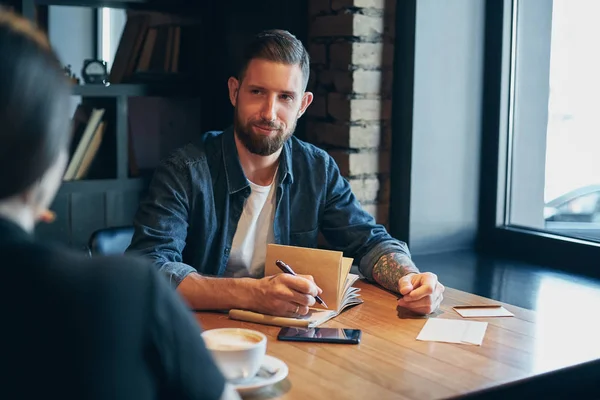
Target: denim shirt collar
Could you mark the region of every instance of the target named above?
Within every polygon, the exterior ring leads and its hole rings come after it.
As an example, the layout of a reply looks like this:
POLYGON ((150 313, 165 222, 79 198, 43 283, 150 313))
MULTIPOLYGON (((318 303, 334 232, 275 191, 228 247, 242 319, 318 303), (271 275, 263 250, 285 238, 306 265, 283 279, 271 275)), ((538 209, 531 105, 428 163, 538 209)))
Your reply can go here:
MULTIPOLYGON (((240 162, 235 141, 233 127, 231 126, 224 130, 222 137, 222 148, 223 160, 228 186, 229 195, 240 191, 249 186, 249 183, 245 175, 240 162)), ((293 184, 292 153, 292 140, 286 140, 283 147, 280 158, 279 177, 278 181, 279 185, 286 183, 293 184)))

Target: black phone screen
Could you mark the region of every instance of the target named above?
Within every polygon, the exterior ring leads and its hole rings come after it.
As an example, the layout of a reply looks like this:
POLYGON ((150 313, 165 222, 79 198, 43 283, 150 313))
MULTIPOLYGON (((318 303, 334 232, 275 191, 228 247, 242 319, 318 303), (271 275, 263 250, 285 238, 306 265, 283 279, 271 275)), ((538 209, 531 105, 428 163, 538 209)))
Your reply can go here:
POLYGON ((289 341, 316 342, 329 343, 336 343, 359 344, 361 337, 361 331, 357 329, 329 328, 303 328, 283 327, 278 335, 278 340, 289 341))

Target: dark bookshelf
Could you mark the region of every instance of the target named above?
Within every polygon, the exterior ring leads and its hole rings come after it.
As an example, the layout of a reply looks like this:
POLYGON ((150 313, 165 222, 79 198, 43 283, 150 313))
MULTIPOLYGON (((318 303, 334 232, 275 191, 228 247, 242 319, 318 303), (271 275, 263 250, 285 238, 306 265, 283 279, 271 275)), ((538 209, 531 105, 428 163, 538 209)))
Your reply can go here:
POLYGON ((152 4, 156 5, 157 3, 163 5, 168 2, 141 0, 34 0, 34 4, 47 5, 72 6, 93 7, 126 8, 130 6, 137 7, 147 7, 152 4))
POLYGON ((149 178, 147 177, 134 177, 136 178, 116 179, 106 179, 70 181, 64 181, 58 193, 65 195, 75 193, 101 193, 109 191, 142 191, 147 186, 149 178))
MULTIPOLYGON (((129 105, 132 97, 198 98, 200 92, 197 82, 183 74, 169 74, 163 75, 136 73, 128 83, 101 85, 79 83, 72 86, 72 96, 81 97, 81 103, 91 107, 106 109, 104 119, 107 123, 100 149, 96 157, 104 150, 104 158, 100 168, 82 179, 63 181, 51 208, 58 216, 53 224, 40 224, 35 233, 40 239, 56 241, 78 249, 84 249, 90 236, 95 230, 115 226, 131 225, 136 210, 147 189, 153 170, 136 171, 132 164, 130 147, 131 143, 129 105)), ((12 3, 17 11, 43 28, 47 28, 48 6, 73 6, 93 8, 105 7, 176 14, 193 10, 195 6, 183 1, 113 0, 23 0, 12 3)))
POLYGON ((163 97, 177 96, 178 97, 189 97, 198 95, 198 91, 195 85, 159 83, 154 83, 146 84, 142 83, 138 84, 117 84, 105 86, 103 85, 88 84, 74 85, 72 91, 73 95, 87 97, 117 97, 121 96, 128 97, 148 96, 163 97))
POLYGON ((69 6, 97 8, 103 7, 136 10, 147 10, 163 12, 188 12, 197 10, 200 6, 196 2, 180 0, 165 1, 139 0, 51 0, 23 0, 23 3, 28 3, 32 6, 36 5, 69 6))

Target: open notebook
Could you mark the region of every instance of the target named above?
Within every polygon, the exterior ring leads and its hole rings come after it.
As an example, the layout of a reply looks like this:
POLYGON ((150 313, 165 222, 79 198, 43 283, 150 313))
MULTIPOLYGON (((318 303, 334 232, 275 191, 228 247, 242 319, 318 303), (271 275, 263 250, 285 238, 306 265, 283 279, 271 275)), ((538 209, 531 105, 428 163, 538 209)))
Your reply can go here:
POLYGON ((327 305, 328 309, 317 303, 309 311, 307 315, 297 318, 272 316, 250 311, 234 309, 229 311, 229 318, 270 325, 314 328, 335 317, 348 307, 363 303, 359 293, 360 289, 352 286, 360 276, 350 273, 353 259, 344 257, 342 252, 272 244, 268 244, 265 266, 265 276, 274 275, 281 272, 275 264, 275 260, 283 260, 299 275, 312 275, 323 292, 320 296, 327 305))

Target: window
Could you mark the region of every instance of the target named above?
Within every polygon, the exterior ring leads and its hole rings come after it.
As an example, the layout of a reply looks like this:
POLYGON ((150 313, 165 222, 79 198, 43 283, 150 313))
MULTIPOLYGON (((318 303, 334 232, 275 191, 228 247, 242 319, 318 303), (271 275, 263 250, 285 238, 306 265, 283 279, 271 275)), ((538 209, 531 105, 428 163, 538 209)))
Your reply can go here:
POLYGON ((107 62, 108 71, 111 69, 114 58, 127 17, 125 10, 108 8, 100 8, 97 13, 98 23, 98 56, 99 58, 107 62))
POLYGON ((513 1, 511 46, 514 57, 511 61, 511 88, 509 96, 509 127, 508 180, 506 224, 539 230, 589 240, 600 241, 600 95, 600 58, 597 53, 597 39, 600 35, 600 0, 539 0, 539 1, 513 1))
POLYGON ((484 70, 479 239, 480 248, 500 254, 581 272, 600 271, 600 162, 600 90, 600 63, 596 43, 600 33, 600 0, 487 0, 486 5, 486 20, 484 70))

